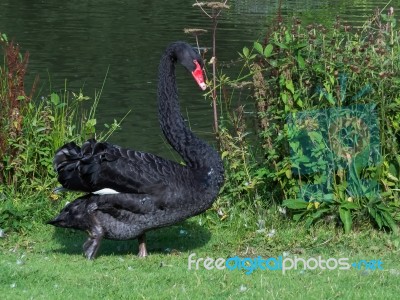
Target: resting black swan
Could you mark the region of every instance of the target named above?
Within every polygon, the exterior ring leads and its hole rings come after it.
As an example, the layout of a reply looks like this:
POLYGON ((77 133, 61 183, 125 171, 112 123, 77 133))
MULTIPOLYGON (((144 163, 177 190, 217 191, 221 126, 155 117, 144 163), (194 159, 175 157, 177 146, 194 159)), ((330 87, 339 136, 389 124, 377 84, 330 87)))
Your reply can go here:
POLYGON ((224 179, 223 175, 224 171, 221 159, 217 152, 205 142, 199 139, 186 127, 179 108, 175 75, 175 63, 179 62, 192 73, 202 90, 206 88, 203 78, 202 69, 203 63, 197 52, 189 45, 183 42, 174 42, 167 48, 161 59, 159 69, 158 96, 160 126, 168 142, 183 158, 185 165, 164 159, 153 154, 124 149, 107 143, 88 140, 81 148, 72 142, 61 147, 56 153, 54 159, 54 166, 58 174, 58 179, 64 188, 89 193, 67 205, 56 218, 47 223, 56 226, 88 231, 89 237, 83 247, 87 259, 94 259, 102 238, 121 240, 139 238, 139 256, 148 256, 145 241, 145 231, 170 225, 202 213, 210 207, 217 196, 224 179))

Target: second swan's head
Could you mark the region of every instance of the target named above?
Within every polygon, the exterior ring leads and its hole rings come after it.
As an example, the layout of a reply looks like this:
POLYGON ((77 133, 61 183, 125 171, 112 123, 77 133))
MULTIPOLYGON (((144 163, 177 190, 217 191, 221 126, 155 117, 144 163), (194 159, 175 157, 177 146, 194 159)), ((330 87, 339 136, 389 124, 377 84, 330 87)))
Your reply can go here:
POLYGON ((176 42, 170 45, 170 47, 172 50, 172 54, 178 63, 181 63, 192 75, 202 90, 205 90, 207 87, 204 81, 203 73, 202 68, 203 70, 203 61, 201 57, 197 51, 190 45, 184 42, 176 42))

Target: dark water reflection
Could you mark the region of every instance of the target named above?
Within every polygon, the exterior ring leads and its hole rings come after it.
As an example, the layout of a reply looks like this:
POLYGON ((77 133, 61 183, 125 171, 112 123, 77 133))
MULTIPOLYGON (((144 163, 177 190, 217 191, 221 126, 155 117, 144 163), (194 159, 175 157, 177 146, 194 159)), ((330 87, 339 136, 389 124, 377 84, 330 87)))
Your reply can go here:
MULTIPOLYGON (((35 74, 39 74, 43 85, 42 95, 62 89, 66 79, 68 88, 75 91, 83 88, 85 95, 93 96, 95 91, 100 89, 108 68, 109 72, 98 110, 98 124, 111 123, 113 119, 120 119, 130 108, 132 112, 123 125, 123 131, 112 137, 109 141, 128 147, 172 157, 170 151, 163 141, 158 125, 156 100, 157 70, 160 55, 168 43, 175 40, 186 40, 193 43, 193 38, 184 35, 183 28, 192 27, 209 29, 211 23, 192 6, 193 1, 158 1, 144 0, 136 1, 120 0, 76 1, 44 0, 40 1, 2 0, 0 4, 0 30, 18 42, 24 50, 28 50, 31 54, 28 78, 31 82, 35 74), (51 88, 47 79, 50 75, 51 88)), ((247 1, 229 1, 232 7, 220 21, 218 35, 218 55, 220 61, 229 61, 237 58, 237 52, 260 37, 276 14, 278 7, 278 1, 266 0, 249 0, 247 1)), ((337 14, 357 25, 361 25, 376 6, 383 8, 387 1, 306 0, 300 1, 283 1, 283 17, 299 16, 306 22, 332 22, 337 14)), ((182 103, 182 112, 189 119, 191 127, 202 137, 212 141, 212 128, 211 109, 209 103, 205 102, 192 80, 180 69, 177 77, 182 103)), ((211 42, 209 36, 201 39, 202 46, 210 46, 211 42)), ((399 8, 400 0, 391 1, 390 5, 399 8)))

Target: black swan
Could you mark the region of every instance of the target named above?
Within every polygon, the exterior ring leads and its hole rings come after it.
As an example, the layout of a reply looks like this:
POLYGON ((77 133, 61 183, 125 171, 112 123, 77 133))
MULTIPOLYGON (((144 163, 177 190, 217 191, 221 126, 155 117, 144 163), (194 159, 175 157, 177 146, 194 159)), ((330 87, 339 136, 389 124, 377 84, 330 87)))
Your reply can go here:
POLYGON ((59 215, 48 223, 59 227, 72 228, 89 232, 89 236, 83 247, 87 259, 94 259, 102 238, 120 240, 139 238, 139 257, 147 256, 145 237, 146 231, 170 225, 207 211, 215 200, 224 181, 224 172, 222 160, 217 152, 205 142, 196 137, 186 126, 179 109, 175 73, 175 63, 179 62, 192 73, 200 87, 204 90, 206 86, 203 79, 202 67, 203 63, 198 53, 189 44, 182 42, 174 42, 167 48, 160 61, 158 88, 159 122, 163 133, 170 144, 183 158, 185 165, 148 153, 124 149, 108 143, 89 140, 80 148, 73 142, 65 144, 56 153, 54 159, 54 167, 58 174, 58 180, 65 189, 89 193, 68 204, 59 215))

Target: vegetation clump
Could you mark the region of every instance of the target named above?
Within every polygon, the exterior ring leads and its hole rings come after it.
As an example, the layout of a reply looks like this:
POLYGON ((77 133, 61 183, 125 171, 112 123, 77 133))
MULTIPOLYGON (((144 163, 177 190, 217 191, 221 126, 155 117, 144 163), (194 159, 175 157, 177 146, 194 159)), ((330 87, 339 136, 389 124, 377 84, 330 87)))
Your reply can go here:
MULTIPOLYGON (((42 223, 50 219, 62 204, 55 201, 59 197, 51 192, 56 185, 56 175, 53 170, 52 161, 55 151, 68 140, 80 143, 86 139, 96 135, 96 119, 95 114, 101 91, 94 96, 94 100, 89 109, 85 109, 83 104, 91 99, 81 92, 77 93, 69 91, 65 88, 58 92, 51 92, 47 95, 35 98, 34 93, 37 82, 37 78, 30 93, 26 93, 24 84, 29 55, 21 55, 19 47, 15 43, 8 41, 6 34, 1 34, 0 43, 4 52, 4 66, 0 67, 0 199, 0 227, 4 232, 29 230, 36 223, 42 223)), ((116 120, 113 124, 109 125, 105 133, 99 135, 98 139, 105 139, 120 126, 116 120)))
POLYGON ((233 80, 226 75, 218 76, 218 87, 222 91, 220 101, 230 107, 236 97, 242 95, 248 87, 251 78, 251 93, 246 100, 254 103, 255 110, 247 114, 251 118, 245 118, 244 107, 237 109, 228 109, 229 122, 222 125, 220 136, 223 154, 228 165, 227 185, 219 203, 226 211, 239 203, 247 203, 257 211, 272 204, 289 209, 290 216, 297 221, 304 220, 307 227, 316 222, 334 222, 343 226, 345 232, 370 224, 380 229, 388 229, 397 233, 400 219, 399 182, 400 175, 399 144, 400 75, 399 36, 392 8, 385 14, 377 13, 360 28, 352 28, 337 18, 331 27, 318 24, 304 24, 295 17, 291 23, 280 21, 273 30, 266 35, 262 42, 256 41, 252 48, 244 47, 240 55, 244 64, 239 79, 233 80), (253 128, 255 118, 257 125, 253 128))

